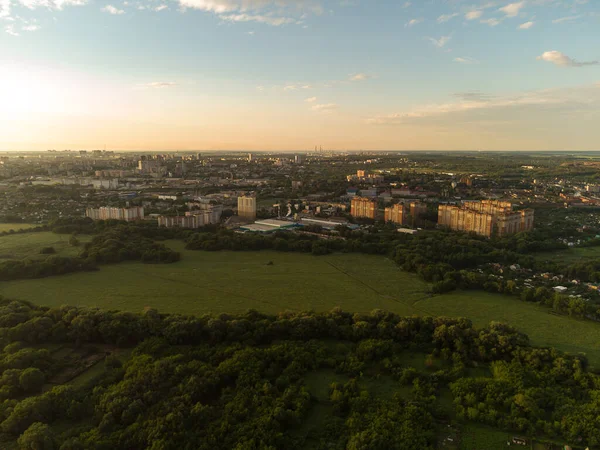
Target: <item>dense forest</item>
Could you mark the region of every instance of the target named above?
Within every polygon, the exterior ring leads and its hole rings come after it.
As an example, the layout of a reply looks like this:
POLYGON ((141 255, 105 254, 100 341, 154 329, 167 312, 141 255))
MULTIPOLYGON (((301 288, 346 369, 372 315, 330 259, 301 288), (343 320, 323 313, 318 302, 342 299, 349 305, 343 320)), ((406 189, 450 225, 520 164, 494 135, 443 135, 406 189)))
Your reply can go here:
POLYGON ((505 325, 494 323, 480 330, 464 319, 403 317, 377 310, 369 314, 350 314, 337 309, 327 313, 284 313, 272 317, 251 311, 241 316, 203 316, 163 315, 152 308, 138 314, 69 307, 50 309, 5 299, 0 301, 0 369, 0 439, 21 449, 302 449, 434 449, 450 427, 459 427, 466 422, 481 423, 522 435, 585 446, 600 445, 600 377, 588 370, 585 357, 530 347, 526 336, 505 325), (89 369, 91 360, 100 370, 82 381, 64 374, 79 374, 78 366, 89 369), (368 387, 386 384, 390 390, 383 396, 368 387))

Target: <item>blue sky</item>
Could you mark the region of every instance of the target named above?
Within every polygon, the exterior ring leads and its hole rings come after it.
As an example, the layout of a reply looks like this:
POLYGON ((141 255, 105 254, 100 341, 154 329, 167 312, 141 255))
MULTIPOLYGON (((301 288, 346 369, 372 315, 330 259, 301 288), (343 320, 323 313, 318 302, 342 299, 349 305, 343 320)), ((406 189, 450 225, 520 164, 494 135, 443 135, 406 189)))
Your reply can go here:
POLYGON ((525 150, 600 149, 600 54, 600 3, 596 0, 471 0, 377 1, 259 0, 99 1, 73 0, 0 0, 0 131, 0 149, 90 148, 106 144, 113 149, 305 149, 317 144, 336 149, 470 149, 525 150))

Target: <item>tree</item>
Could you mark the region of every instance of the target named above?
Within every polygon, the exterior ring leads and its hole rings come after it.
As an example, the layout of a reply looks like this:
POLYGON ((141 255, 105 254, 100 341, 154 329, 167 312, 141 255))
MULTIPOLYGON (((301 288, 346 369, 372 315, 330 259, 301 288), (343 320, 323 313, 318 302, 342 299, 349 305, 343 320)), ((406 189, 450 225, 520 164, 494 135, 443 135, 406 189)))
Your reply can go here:
POLYGON ((22 389, 26 392, 32 392, 41 390, 42 386, 45 381, 45 377, 43 372, 36 368, 31 367, 24 370, 21 374, 19 378, 19 383, 22 389))
POLYGON ((75 234, 73 234, 69 239, 69 245, 73 247, 77 247, 80 245, 80 241, 77 238, 75 234))
POLYGON ((18 445, 21 450, 52 450, 56 448, 56 443, 54 434, 49 426, 40 422, 35 422, 18 438, 18 445))

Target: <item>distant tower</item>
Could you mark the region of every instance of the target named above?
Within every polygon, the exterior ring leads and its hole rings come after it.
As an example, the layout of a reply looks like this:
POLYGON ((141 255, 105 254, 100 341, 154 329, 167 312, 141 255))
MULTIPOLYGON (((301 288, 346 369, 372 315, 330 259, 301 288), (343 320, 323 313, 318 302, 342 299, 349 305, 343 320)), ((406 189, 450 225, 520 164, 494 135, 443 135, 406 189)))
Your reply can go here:
POLYGON ((248 156, 248 162, 252 162, 253 158, 253 157, 252 153, 249 153, 248 156))

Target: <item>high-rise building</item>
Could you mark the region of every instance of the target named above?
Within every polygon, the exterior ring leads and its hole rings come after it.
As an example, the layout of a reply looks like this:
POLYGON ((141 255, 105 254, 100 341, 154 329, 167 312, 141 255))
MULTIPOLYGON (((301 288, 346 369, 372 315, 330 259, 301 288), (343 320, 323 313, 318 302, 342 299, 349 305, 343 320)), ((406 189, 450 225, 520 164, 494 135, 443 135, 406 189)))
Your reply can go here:
POLYGON ((358 218, 364 218, 375 219, 377 212, 377 201, 368 198, 358 197, 354 197, 351 201, 351 216, 358 218))
POLYGON ((384 217, 386 222, 390 222, 395 224, 402 225, 406 219, 405 208, 403 204, 396 204, 391 207, 385 208, 385 213, 384 217))
POLYGON ((250 220, 256 220, 256 213, 257 209, 256 204, 256 196, 245 195, 238 197, 238 216, 245 219, 250 220))
POLYGON ((247 158, 248 162, 252 162, 253 158, 253 157, 252 153, 249 153, 247 158))
POLYGON ((304 162, 304 156, 299 154, 296 154, 294 158, 294 163, 297 164, 303 164, 304 162))
POLYGON ((494 235, 503 236, 533 229, 534 221, 534 211, 529 209, 518 211, 513 211, 513 205, 509 202, 485 200, 483 201, 466 201, 460 206, 440 205, 438 212, 438 224, 456 230, 472 232, 488 237, 494 235))
POLYGON ((86 209, 86 216, 94 220, 112 220, 135 221, 144 219, 144 208, 142 207, 123 208, 109 207, 102 207, 97 209, 91 208, 86 209))
POLYGON ((411 202, 410 205, 410 213, 412 220, 412 224, 413 226, 417 225, 420 221, 422 214, 426 213, 428 209, 426 204, 419 202, 411 202))

